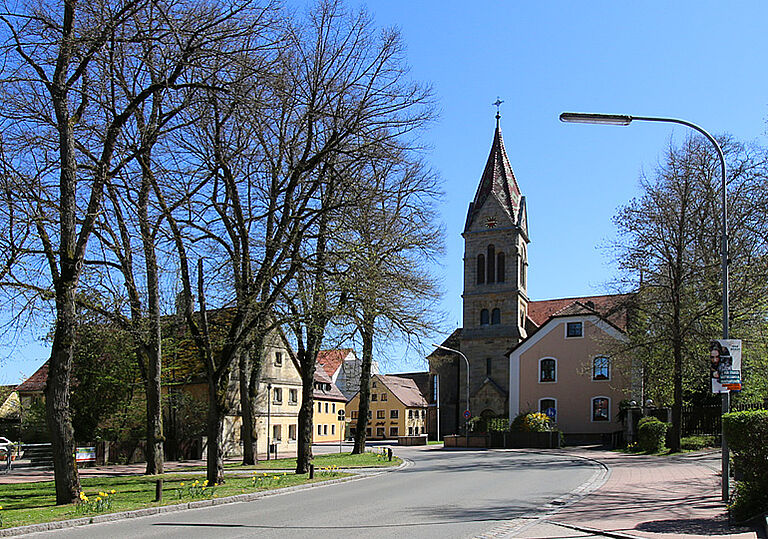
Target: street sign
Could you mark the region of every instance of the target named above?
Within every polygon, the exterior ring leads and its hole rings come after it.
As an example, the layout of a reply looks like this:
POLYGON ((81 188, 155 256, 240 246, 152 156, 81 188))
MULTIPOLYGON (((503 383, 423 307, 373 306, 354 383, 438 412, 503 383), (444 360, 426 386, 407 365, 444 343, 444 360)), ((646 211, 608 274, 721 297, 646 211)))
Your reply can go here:
POLYGON ((338 412, 338 420, 339 422, 344 421, 345 417, 345 410, 341 409, 338 412))
POLYGON ((471 418, 471 414, 469 410, 465 410, 463 415, 466 420, 469 420, 471 418))

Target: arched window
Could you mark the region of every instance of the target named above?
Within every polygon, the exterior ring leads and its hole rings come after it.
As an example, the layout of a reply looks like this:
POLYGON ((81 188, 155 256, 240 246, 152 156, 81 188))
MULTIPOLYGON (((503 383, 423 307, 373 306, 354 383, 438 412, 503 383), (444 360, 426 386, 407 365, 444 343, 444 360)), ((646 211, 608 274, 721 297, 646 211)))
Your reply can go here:
POLYGON ((485 284, 485 257, 482 253, 477 256, 477 284, 485 284))
POLYGON ((480 325, 488 325, 489 323, 489 311, 486 309, 482 309, 480 313, 480 325))
POLYGON ((557 402, 555 398, 543 398, 539 400, 539 412, 543 413, 550 417, 553 421, 557 421, 557 402))
POLYGON ((592 379, 597 381, 602 380, 610 380, 610 362, 608 358, 604 357, 594 357, 593 360, 593 374, 592 379))
POLYGON ((497 254, 496 273, 496 281, 500 283, 505 282, 505 255, 502 251, 497 254))
POLYGON ((597 422, 605 422, 610 420, 610 398, 601 396, 592 398, 592 421, 597 422))
POLYGON ((495 270, 494 266, 495 258, 495 249, 494 245, 489 245, 487 248, 487 283, 495 283, 495 270))
POLYGON ((495 325, 500 324, 500 309, 495 307, 492 311, 491 316, 491 325, 495 325))
POLYGON ((540 382, 556 382, 556 360, 552 358, 544 358, 539 361, 540 382))

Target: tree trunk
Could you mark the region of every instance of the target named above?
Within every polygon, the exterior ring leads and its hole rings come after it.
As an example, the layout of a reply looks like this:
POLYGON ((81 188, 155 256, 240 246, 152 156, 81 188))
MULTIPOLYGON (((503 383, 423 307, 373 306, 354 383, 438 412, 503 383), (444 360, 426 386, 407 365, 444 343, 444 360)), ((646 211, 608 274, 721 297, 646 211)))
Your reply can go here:
POLYGON ((226 411, 226 389, 228 376, 224 376, 218 380, 209 376, 208 389, 209 404, 207 414, 207 479, 210 485, 224 484, 222 439, 224 418, 226 411))
MULTIPOLYGON (((148 363, 148 375, 146 383, 147 413, 147 458, 146 475, 152 475, 164 473, 164 445, 165 439, 163 431, 161 383, 161 352, 159 339, 155 342, 150 344, 148 363)), ((156 341, 152 337, 151 341, 156 341)), ((153 328, 153 337, 155 332, 153 328)))
POLYGON ((147 462, 146 473, 150 475, 164 473, 164 457, 163 453, 165 437, 163 432, 161 379, 162 375, 162 336, 160 314, 159 274, 154 239, 148 215, 149 193, 153 182, 151 176, 151 145, 140 159, 142 166, 142 184, 139 199, 139 219, 145 262, 147 285, 149 326, 146 391, 147 403, 147 462))
POLYGON ((46 384, 44 392, 45 396, 46 419, 52 442, 54 473, 57 505, 72 503, 78 499, 80 484, 75 458, 75 442, 70 410, 70 380, 73 356, 75 329, 75 289, 73 285, 67 286, 58 285, 56 289, 57 318, 46 384))
POLYGON ((681 338, 677 330, 675 335, 673 345, 673 358, 674 362, 673 385, 672 428, 671 426, 670 447, 671 452, 681 452, 682 418, 683 381, 682 368, 682 353, 681 338))
POLYGON ((296 473, 301 474, 308 473, 310 463, 313 457, 312 450, 314 395, 313 396, 314 387, 315 359, 318 351, 309 346, 303 353, 304 357, 299 359, 302 367, 302 401, 298 417, 298 431, 297 464, 296 473), (312 357, 309 356, 314 353, 312 357))
POLYGON ((365 452, 366 430, 368 422, 368 415, 370 408, 370 382, 373 351, 373 341, 375 317, 368 315, 364 315, 360 330, 363 345, 362 354, 362 360, 360 381, 359 402, 357 425, 354 441, 354 446, 352 454, 362 454, 365 452))
POLYGON ((255 330, 252 342, 241 355, 239 363, 239 385, 242 419, 243 465, 252 465, 258 461, 257 449, 258 445, 258 435, 255 422, 255 406, 263 364, 265 336, 261 327, 255 330))

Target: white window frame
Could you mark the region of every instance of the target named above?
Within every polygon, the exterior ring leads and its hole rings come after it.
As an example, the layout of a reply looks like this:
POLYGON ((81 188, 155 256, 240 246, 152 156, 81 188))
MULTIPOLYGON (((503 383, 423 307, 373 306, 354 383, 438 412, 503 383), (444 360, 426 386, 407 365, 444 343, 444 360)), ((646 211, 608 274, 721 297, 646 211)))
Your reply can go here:
POLYGON ((537 376, 537 380, 539 384, 550 384, 557 383, 558 377, 558 362, 557 358, 550 356, 539 358, 538 363, 537 376), (542 370, 541 365, 544 360, 554 360, 555 364, 554 380, 548 381, 541 381, 542 370))
POLYGON ((584 321, 580 320, 571 320, 565 322, 564 327, 564 338, 568 340, 575 339, 580 339, 584 337, 585 330, 585 326, 584 321), (577 336, 568 336, 568 325, 575 323, 581 324, 581 335, 577 336))
POLYGON ((610 357, 602 355, 599 355, 592 358, 591 380, 595 382, 604 382, 612 380, 612 368, 610 357), (598 359, 605 359, 607 362, 608 375, 606 379, 601 379, 595 378, 595 361, 598 359))
POLYGON ((590 421, 593 423, 610 423, 611 419, 611 406, 612 402, 610 397, 603 395, 598 395, 592 397, 589 402, 589 411, 590 421), (598 399, 605 399, 608 401, 608 405, 607 409, 608 411, 608 415, 607 419, 603 420, 594 420, 594 400, 598 399))
POLYGON ((538 411, 542 413, 543 413, 541 403, 542 405, 542 401, 546 400, 550 400, 554 401, 555 405, 554 407, 555 409, 555 416, 554 421, 557 422, 557 419, 559 411, 558 402, 557 398, 553 397, 543 397, 538 400, 538 411))

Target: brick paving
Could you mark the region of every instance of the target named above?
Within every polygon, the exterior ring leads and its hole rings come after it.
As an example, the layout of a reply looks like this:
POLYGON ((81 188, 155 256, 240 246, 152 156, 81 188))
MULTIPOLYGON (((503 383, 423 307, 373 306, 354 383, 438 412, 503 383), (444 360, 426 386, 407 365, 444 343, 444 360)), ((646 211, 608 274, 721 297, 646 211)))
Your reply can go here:
MULTIPOLYGON (((561 524, 578 528, 605 532, 607 537, 635 537, 651 539, 693 539, 714 537, 740 539, 756 538, 758 534, 747 528, 733 528, 729 526, 725 506, 720 499, 720 484, 718 456, 697 454, 666 457, 626 454, 601 450, 568 450, 572 454, 597 460, 611 468, 610 476, 603 486, 577 502, 517 536, 532 538, 554 537, 552 525, 561 524)), ((580 537, 574 529, 561 528, 562 537, 580 537)))

